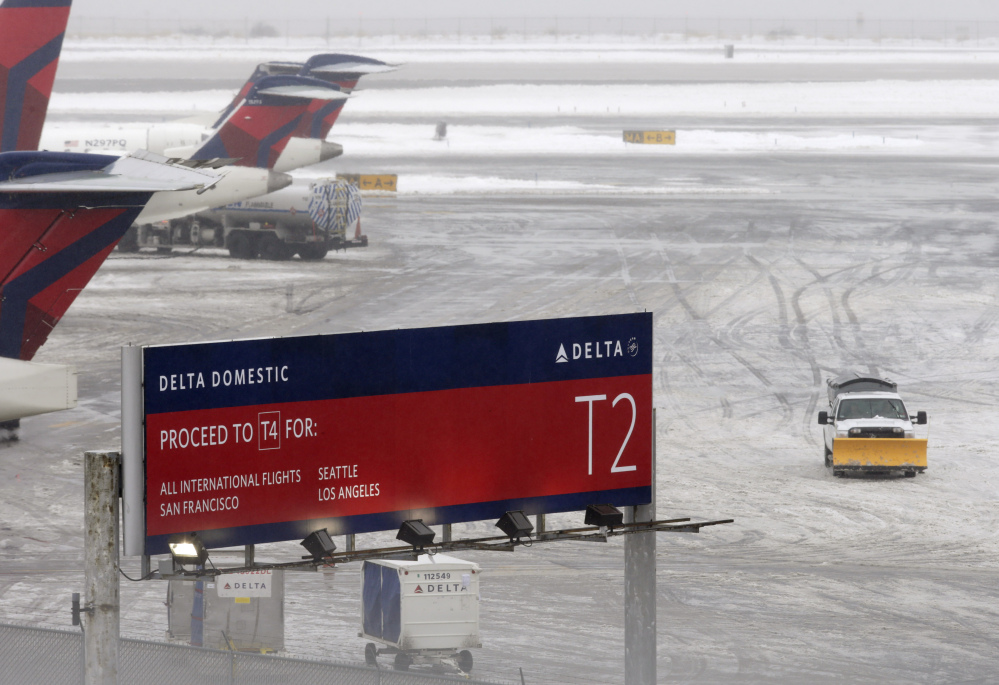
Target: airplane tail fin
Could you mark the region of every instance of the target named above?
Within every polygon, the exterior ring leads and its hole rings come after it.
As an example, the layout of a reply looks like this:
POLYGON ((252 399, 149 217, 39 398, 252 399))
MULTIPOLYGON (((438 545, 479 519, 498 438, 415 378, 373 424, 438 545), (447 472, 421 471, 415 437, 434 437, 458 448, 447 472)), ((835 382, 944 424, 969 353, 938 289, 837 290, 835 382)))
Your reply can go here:
POLYGON ((220 116, 212 126, 212 128, 218 128, 244 100, 254 85, 267 76, 286 75, 298 75, 303 63, 294 62, 272 61, 259 64, 249 78, 243 85, 229 104, 220 112, 220 116))
POLYGON ((70 10, 71 0, 4 0, 0 7, 0 101, 0 152, 36 150, 40 140, 70 10))
MULTIPOLYGON (((364 74, 382 73, 395 70, 396 66, 375 59, 347 54, 330 53, 311 56, 302 66, 299 75, 318 79, 337 86, 345 93, 350 94, 364 74)), ((341 112, 344 103, 329 103, 310 111, 309 137, 325 139, 341 112)))
POLYGON ((309 137, 312 130, 321 130, 322 126, 313 126, 313 121, 329 104, 341 106, 347 97, 338 87, 320 80, 298 76, 266 76, 252 86, 243 100, 216 130, 215 134, 190 156, 193 161, 218 158, 237 160, 236 165, 272 168, 291 137, 309 137))
POLYGON ((0 230, 0 356, 30 361, 63 315, 156 191, 201 188, 218 177, 215 173, 163 164, 163 158, 140 154, 123 158, 93 154, 42 152, 16 152, 0 155, 0 230))

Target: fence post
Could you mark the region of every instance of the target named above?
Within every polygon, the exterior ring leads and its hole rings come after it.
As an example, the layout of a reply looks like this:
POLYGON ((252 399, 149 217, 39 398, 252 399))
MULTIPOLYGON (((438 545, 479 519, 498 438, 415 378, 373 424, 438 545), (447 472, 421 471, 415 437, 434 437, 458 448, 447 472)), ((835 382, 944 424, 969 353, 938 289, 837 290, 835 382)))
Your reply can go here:
POLYGON ((88 616, 84 639, 85 665, 84 682, 88 685, 118 685, 120 619, 118 553, 118 504, 120 453, 111 451, 87 451, 85 455, 85 501, 84 505, 85 543, 85 601, 92 610, 88 616))

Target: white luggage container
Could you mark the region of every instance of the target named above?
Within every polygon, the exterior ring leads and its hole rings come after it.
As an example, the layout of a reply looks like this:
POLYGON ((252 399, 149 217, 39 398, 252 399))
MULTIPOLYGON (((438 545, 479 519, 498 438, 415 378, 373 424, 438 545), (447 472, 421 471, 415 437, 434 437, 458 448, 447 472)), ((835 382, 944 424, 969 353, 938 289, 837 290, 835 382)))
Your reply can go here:
POLYGON ((426 664, 450 666, 466 673, 472 670, 472 655, 467 649, 481 647, 479 631, 479 586, 480 568, 477 564, 441 554, 419 556, 417 561, 393 560, 364 561, 361 574, 362 610, 362 631, 359 636, 378 641, 388 647, 379 648, 373 642, 365 646, 365 662, 374 667, 378 654, 395 654, 395 669, 406 670, 412 664, 426 664))

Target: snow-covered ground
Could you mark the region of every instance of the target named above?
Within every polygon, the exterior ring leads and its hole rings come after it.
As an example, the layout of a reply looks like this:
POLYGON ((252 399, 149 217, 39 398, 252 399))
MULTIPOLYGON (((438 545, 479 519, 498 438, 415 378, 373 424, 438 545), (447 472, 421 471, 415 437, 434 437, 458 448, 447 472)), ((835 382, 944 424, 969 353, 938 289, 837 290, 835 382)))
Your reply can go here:
MULTIPOLYGON (((660 535, 658 616, 660 682, 747 683, 886 683, 991 682, 999 670, 999 471, 997 426, 999 313, 995 113, 999 81, 960 75, 982 53, 926 49, 910 80, 796 84, 777 81, 683 84, 684 102, 645 84, 615 85, 622 108, 641 105, 643 113, 548 111, 562 106, 598 107, 600 87, 556 82, 533 90, 483 83, 424 88, 414 82, 372 87, 351 100, 331 138, 345 143, 345 156, 303 177, 342 169, 398 172, 400 195, 366 199, 364 225, 372 244, 310 264, 235 261, 216 250, 171 257, 112 255, 42 349, 38 361, 70 361, 82 369, 79 409, 24 421, 21 442, 0 448, 0 620, 65 628, 70 594, 81 587, 81 451, 118 445, 118 347, 123 344, 348 331, 648 310, 655 312, 659 516, 734 517, 737 522, 692 535, 660 535), (825 377, 849 370, 883 373, 896 379, 911 408, 930 412, 929 470, 916 478, 836 479, 823 467, 817 416, 825 377), (657 103, 682 120, 676 147, 636 148, 622 144, 620 130, 646 127, 657 103), (425 90, 466 114, 449 128, 449 144, 430 140, 437 117, 425 90), (922 80, 920 64, 953 64, 953 78, 922 80), (794 117, 798 101, 819 109, 794 117)), ((483 565, 482 648, 474 654, 481 677, 542 683, 623 682, 622 549, 619 541, 603 545, 550 545, 498 556, 468 555, 483 565)), ((287 652, 312 658, 359 659, 357 568, 288 575, 285 615, 287 652)), ((162 583, 124 584, 122 632, 156 640, 166 627, 162 583)), ((167 113, 219 106, 220 92, 157 100, 167 113)), ((775 57, 777 74, 815 57, 806 46, 792 46, 775 57)), ((141 88, 106 97, 119 113, 140 112, 141 88)), ((90 95, 81 89, 52 102, 59 116, 72 117, 90 95)), ((553 68, 589 70, 588 51, 563 63, 564 50, 550 47, 553 68)), ((258 549, 258 557, 286 560, 302 553, 296 542, 258 549)), ((891 52, 871 47, 840 55, 844 69, 891 52)), ((484 534, 491 522, 462 526, 457 533, 484 534)), ((362 537, 365 546, 389 542, 390 533, 362 537)), ((445 45, 448 59, 471 49, 445 45)), ((554 525, 579 523, 565 514, 554 525)))

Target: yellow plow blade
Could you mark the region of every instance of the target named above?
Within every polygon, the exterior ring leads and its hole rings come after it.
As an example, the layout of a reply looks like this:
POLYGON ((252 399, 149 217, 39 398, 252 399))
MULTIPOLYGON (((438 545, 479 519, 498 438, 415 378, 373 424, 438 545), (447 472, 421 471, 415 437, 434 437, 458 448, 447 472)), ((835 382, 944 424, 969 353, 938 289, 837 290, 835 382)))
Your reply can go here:
POLYGON ((838 438, 833 440, 833 467, 862 468, 868 467, 881 468, 927 468, 927 439, 909 438, 838 438))

